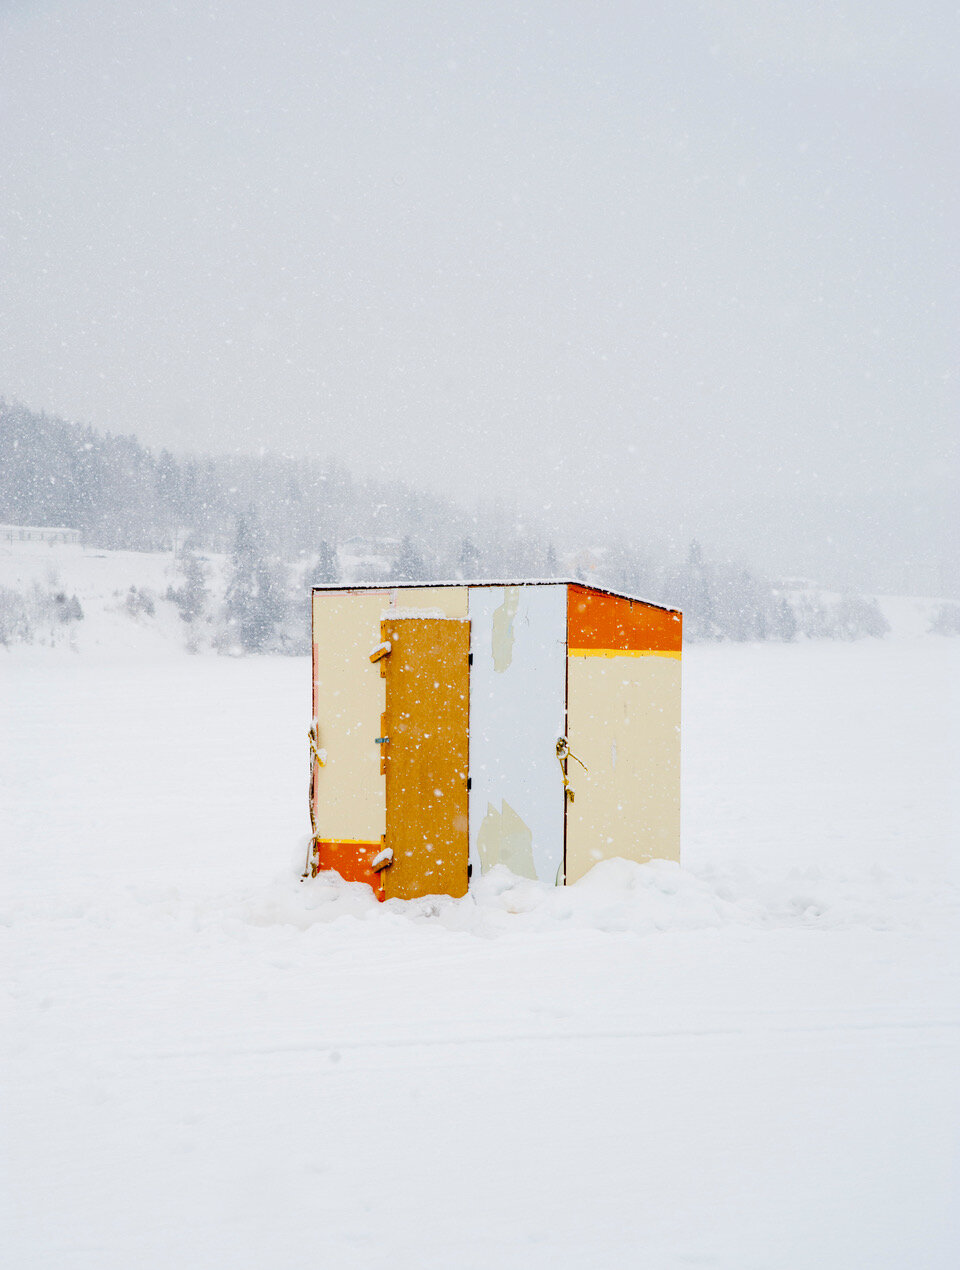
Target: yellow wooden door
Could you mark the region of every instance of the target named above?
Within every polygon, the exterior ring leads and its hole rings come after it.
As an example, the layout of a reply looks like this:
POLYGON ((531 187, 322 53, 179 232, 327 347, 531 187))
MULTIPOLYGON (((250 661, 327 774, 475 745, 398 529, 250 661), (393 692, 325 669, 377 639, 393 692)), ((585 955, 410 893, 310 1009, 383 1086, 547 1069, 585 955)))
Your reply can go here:
POLYGON ((386 846, 394 851, 392 862, 384 872, 385 898, 410 898, 432 894, 465 895, 468 884, 469 621, 435 618, 397 618, 382 622, 380 635, 392 648, 382 662, 386 681, 386 709, 381 740, 386 788, 386 846))

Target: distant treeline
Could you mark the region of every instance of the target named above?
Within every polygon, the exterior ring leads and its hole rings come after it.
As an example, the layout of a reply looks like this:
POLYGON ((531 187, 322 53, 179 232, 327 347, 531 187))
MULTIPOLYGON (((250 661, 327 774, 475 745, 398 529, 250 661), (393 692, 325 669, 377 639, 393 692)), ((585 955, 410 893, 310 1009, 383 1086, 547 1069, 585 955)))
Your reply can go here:
POLYGON ((310 581, 406 581, 414 579, 578 576, 684 610, 686 639, 790 640, 798 636, 845 638, 883 634, 887 626, 875 604, 852 596, 828 605, 808 597, 791 600, 769 581, 740 566, 710 561, 696 542, 680 562, 667 560, 641 547, 614 541, 567 557, 508 505, 494 504, 470 514, 454 503, 397 481, 358 479, 337 464, 280 455, 176 456, 165 449, 156 454, 133 437, 107 434, 0 401, 0 523, 73 527, 87 546, 142 551, 174 551, 182 561, 183 585, 176 593, 186 622, 194 608, 216 603, 246 649, 301 646, 289 633, 304 611, 301 590, 310 581), (234 573, 219 602, 201 584, 198 556, 205 552, 230 554, 234 573), (341 560, 358 543, 353 555, 373 554, 372 574, 340 578, 341 560))
POLYGON ((464 537, 469 537, 480 568, 535 575, 548 565, 549 546, 528 533, 518 534, 511 508, 496 508, 471 516, 455 504, 398 482, 356 478, 338 464, 274 454, 250 455, 176 456, 164 448, 157 455, 132 436, 107 434, 0 401, 0 523, 62 525, 79 529, 85 545, 143 551, 178 550, 188 536, 199 549, 224 553, 233 550, 239 517, 257 522, 266 553, 292 561, 355 537, 409 539, 429 576, 450 575, 460 559, 464 537))

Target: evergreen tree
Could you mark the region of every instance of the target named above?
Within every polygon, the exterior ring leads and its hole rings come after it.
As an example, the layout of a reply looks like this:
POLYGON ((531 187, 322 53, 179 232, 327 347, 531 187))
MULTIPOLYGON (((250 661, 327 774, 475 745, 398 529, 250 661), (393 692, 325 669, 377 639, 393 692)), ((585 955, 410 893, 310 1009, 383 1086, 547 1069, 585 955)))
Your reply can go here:
POLYGON ((424 579, 425 573, 425 567, 422 555, 413 542, 409 535, 405 535, 402 539, 398 556, 394 565, 393 574, 398 581, 419 581, 424 579))
POLYGON ((890 627, 882 613, 876 600, 856 595, 843 595, 835 607, 833 617, 834 637, 849 640, 865 637, 880 638, 889 633, 890 627))
POLYGON ((282 575, 278 564, 264 556, 261 527, 255 513, 251 511, 247 517, 238 515, 232 559, 232 571, 225 596, 225 614, 230 628, 234 630, 241 649, 250 652, 261 652, 267 649, 284 614, 284 592, 282 575))
POLYGON ((682 600, 685 613, 685 627, 691 639, 717 637, 717 605, 716 584, 704 560, 702 548, 698 540, 693 540, 690 544, 686 566, 682 600))
POLYGON ((207 586, 207 570, 197 554, 197 539, 191 536, 185 544, 180 556, 180 567, 184 577, 183 586, 169 596, 176 602, 181 619, 188 624, 194 622, 202 613, 209 597, 207 586))
POLYGON ((945 603, 940 605, 931 618, 929 628, 931 634, 960 636, 960 605, 952 603, 945 603))
POLYGON ((468 537, 464 537, 461 542, 457 559, 457 577, 461 579, 477 579, 480 572, 480 560, 479 553, 472 540, 468 537))
POLYGON ((320 541, 318 560, 311 572, 313 581, 318 584, 334 584, 338 582, 340 575, 339 564, 335 550, 326 539, 320 541))
POLYGON ((775 638, 784 642, 791 642, 796 638, 798 631, 798 622, 793 609, 786 596, 779 596, 776 601, 774 612, 774 626, 775 638))

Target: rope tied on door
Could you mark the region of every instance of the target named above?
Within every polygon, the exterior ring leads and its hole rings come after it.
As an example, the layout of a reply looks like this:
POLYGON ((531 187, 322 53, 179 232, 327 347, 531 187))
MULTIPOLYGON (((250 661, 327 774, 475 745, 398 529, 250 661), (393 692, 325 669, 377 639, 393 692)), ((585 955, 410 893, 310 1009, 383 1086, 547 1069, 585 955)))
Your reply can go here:
POLYGON ((308 732, 310 747, 309 810, 314 851, 317 835, 315 812, 315 780, 317 767, 325 766, 326 760, 326 752, 318 747, 319 739, 317 719, 314 719, 308 732))
POLYGON ((556 753, 560 765, 565 796, 571 803, 575 801, 575 793, 570 784, 568 774, 568 760, 572 758, 587 772, 587 768, 583 761, 570 750, 568 739, 564 736, 560 736, 556 743, 556 753))

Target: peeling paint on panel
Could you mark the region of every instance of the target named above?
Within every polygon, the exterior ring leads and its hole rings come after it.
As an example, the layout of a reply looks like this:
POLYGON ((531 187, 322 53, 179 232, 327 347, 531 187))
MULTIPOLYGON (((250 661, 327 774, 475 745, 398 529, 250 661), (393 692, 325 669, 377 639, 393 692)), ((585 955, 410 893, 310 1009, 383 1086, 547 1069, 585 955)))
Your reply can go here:
POLYGON ((514 621, 519 605, 520 587, 504 587, 504 603, 496 609, 493 615, 492 630, 492 650, 494 669, 497 673, 504 673, 512 663, 514 642, 514 621))
POLYGON ((503 864, 516 875, 536 880, 536 874, 533 856, 533 835, 529 827, 507 801, 502 802, 502 812, 498 812, 494 806, 488 803, 487 812, 479 829, 477 843, 481 859, 482 872, 486 872, 496 864, 503 864))
MULTIPOLYGON (((475 875, 489 867, 478 846, 478 833, 491 806, 502 815, 507 805, 519 811, 531 834, 534 874, 539 880, 553 884, 563 859, 564 803, 555 748, 564 717, 565 673, 566 586, 545 585, 536 587, 474 587, 469 594, 473 660, 471 671, 470 706, 470 842, 475 875), (513 628, 509 645, 510 661, 497 666, 493 657, 495 620, 513 628)), ((500 830, 494 836, 493 862, 500 860, 500 830)), ((510 865, 523 873, 525 864, 510 865)))
POLYGON ((492 804, 488 804, 486 813, 478 831, 477 844, 481 862, 481 870, 485 873, 499 862, 500 842, 500 825, 501 815, 492 804))

